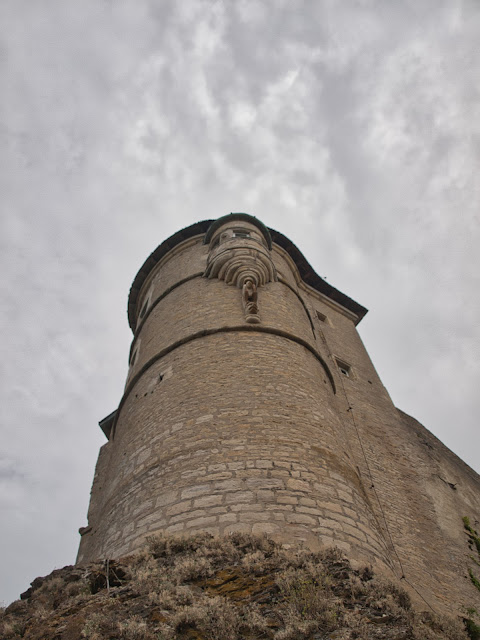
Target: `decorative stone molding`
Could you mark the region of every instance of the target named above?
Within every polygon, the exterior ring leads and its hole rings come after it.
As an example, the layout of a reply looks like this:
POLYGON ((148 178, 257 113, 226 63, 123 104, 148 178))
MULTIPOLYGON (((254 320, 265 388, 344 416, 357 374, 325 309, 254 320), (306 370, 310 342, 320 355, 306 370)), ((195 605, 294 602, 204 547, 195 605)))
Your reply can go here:
POLYGON ((242 292, 243 303, 246 321, 250 323, 259 323, 260 321, 258 314, 257 296, 258 298, 256 283, 251 279, 249 278, 244 281, 242 292))
POLYGON ((210 240, 210 247, 204 277, 224 280, 227 285, 235 286, 242 290, 242 299, 246 322, 251 323, 260 323, 258 312, 258 288, 277 279, 275 267, 271 258, 267 240, 258 227, 247 223, 240 224, 234 220, 230 220, 220 227, 210 240))

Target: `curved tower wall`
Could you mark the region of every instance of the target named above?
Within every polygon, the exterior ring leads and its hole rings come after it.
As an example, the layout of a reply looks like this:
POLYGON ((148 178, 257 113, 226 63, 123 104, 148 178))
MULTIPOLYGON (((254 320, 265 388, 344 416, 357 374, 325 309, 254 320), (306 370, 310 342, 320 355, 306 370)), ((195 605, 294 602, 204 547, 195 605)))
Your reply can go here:
POLYGON ((136 276, 129 298, 129 320, 134 332, 125 391, 117 410, 100 423, 109 439, 100 451, 91 496, 87 527, 83 527, 78 562, 117 557, 139 549, 146 536, 162 531, 179 535, 201 530, 219 534, 236 531, 266 533, 287 545, 305 544, 312 548, 337 545, 353 559, 366 561, 404 581, 439 611, 458 611, 458 606, 475 607, 479 596, 468 575, 471 552, 466 543, 462 519, 466 515, 478 530, 480 522, 480 477, 413 419, 396 409, 375 370, 355 327, 367 311, 318 277, 290 240, 243 213, 212 221, 203 221, 177 233, 159 246, 136 276))
POLYGON ((90 530, 83 536, 78 561, 102 557, 116 557, 139 548, 145 537, 159 531, 178 534, 201 530, 217 534, 239 531, 268 534, 285 543, 305 543, 314 548, 334 544, 374 562, 385 562, 384 543, 357 470, 346 449, 344 427, 339 414, 335 378, 339 377, 318 334, 313 308, 299 288, 299 272, 285 251, 270 241, 256 224, 227 218, 205 245, 205 233, 184 241, 167 253, 146 280, 138 297, 135 337, 132 343, 126 388, 111 437, 99 460, 89 514, 90 530), (263 279, 256 287, 256 319, 246 311, 242 278, 263 279))

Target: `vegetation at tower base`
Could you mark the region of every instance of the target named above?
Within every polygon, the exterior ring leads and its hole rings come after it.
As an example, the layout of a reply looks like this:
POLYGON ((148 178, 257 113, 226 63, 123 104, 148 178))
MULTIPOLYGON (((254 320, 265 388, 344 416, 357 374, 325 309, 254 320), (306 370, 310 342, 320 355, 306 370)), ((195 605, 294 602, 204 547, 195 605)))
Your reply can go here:
POLYGON ((479 573, 466 546, 462 517, 468 515, 474 528, 480 520, 480 477, 415 420, 395 407, 372 362, 356 328, 367 310, 320 278, 289 239, 243 212, 193 224, 163 241, 140 268, 129 295, 128 316, 133 333, 126 384, 117 406, 99 425, 107 438, 99 453, 86 523, 80 523, 79 565, 100 559, 116 560, 139 551, 146 537, 163 533, 180 535, 203 531, 219 537, 231 533, 267 534, 279 544, 304 546, 314 552, 334 545, 353 561, 370 564, 378 575, 404 577, 415 598, 423 598, 437 611, 453 615, 472 607, 480 610, 479 592, 467 570, 478 580, 479 573))
POLYGON ((99 562, 57 570, 45 578, 37 578, 21 600, 10 605, 0 616, 0 637, 4 640, 23 638, 30 640, 110 640, 117 639, 160 640, 174 639, 209 640, 263 639, 286 640, 364 640, 378 638, 396 640, 464 640, 475 637, 475 625, 465 628, 461 621, 428 612, 420 612, 412 605, 408 593, 394 583, 376 577, 369 566, 353 565, 335 548, 316 553, 301 549, 286 550, 268 538, 237 533, 219 539, 203 532, 187 537, 153 536, 141 552, 115 561, 99 562))

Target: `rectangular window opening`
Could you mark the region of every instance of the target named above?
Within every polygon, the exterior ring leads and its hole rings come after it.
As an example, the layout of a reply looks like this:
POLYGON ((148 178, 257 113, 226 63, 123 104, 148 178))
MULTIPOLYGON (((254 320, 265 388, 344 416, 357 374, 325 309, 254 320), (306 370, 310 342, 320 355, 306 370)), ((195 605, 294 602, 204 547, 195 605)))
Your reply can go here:
POLYGON ((346 377, 352 377, 352 370, 351 365, 337 358, 335 358, 337 365, 339 369, 340 373, 346 377))

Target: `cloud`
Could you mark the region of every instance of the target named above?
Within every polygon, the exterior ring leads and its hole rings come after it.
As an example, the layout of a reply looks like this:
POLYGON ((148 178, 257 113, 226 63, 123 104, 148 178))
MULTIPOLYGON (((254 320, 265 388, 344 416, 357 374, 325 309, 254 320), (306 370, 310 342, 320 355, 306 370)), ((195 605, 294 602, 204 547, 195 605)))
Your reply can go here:
POLYGON ((398 406, 417 417, 476 468, 479 356, 478 250, 479 68, 477 41, 480 15, 474 2, 337 3, 237 1, 130 2, 126 0, 36 3, 8 0, 0 5, 2 101, 0 111, 2 213, 0 235, 3 354, 0 364, 3 443, 1 504, 11 515, 2 528, 3 545, 11 550, 4 571, 13 575, 0 598, 15 598, 34 576, 75 558, 78 526, 85 524, 88 493, 101 435, 95 424, 117 406, 125 379, 130 336, 126 322, 126 296, 136 271, 157 244, 183 226, 232 211, 248 211, 294 240, 322 277, 372 310, 359 327, 367 349, 398 406))

